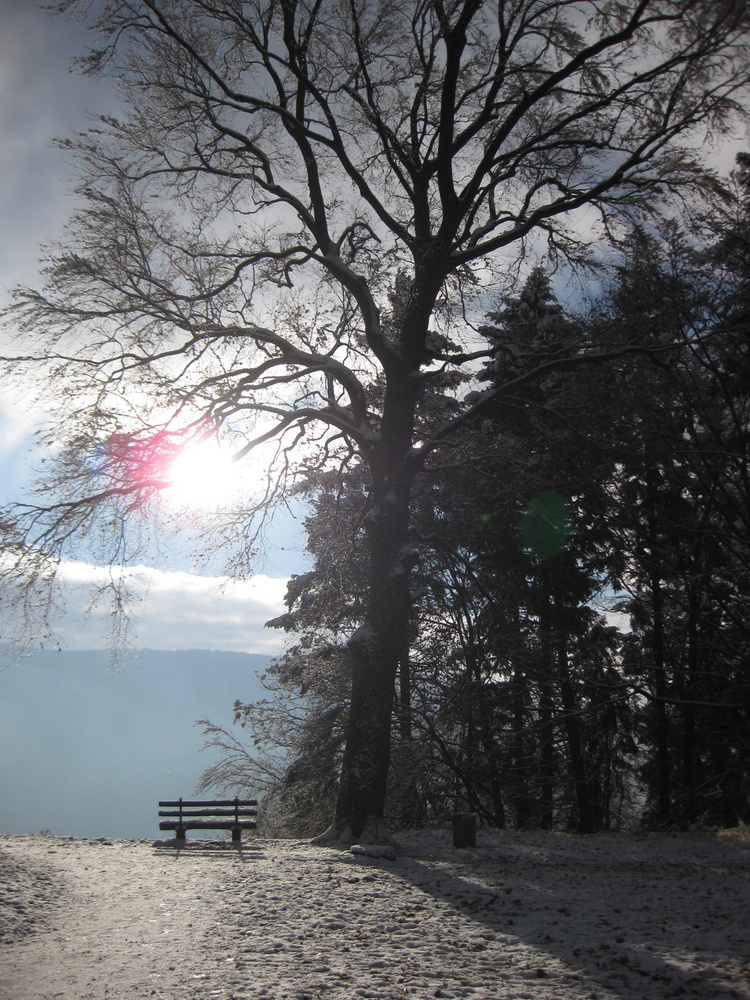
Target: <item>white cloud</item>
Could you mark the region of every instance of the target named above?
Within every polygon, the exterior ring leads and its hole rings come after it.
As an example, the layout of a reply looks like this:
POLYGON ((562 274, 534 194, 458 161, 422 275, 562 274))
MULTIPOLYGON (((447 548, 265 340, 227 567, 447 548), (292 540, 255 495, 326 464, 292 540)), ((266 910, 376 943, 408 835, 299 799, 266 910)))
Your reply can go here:
MULTIPOLYGON (((182 571, 166 571, 144 566, 134 566, 123 571, 123 580, 133 599, 133 630, 131 641, 137 647, 159 649, 182 649, 197 648, 274 654, 282 649, 287 639, 284 633, 264 628, 265 622, 283 612, 287 578, 260 574, 248 580, 237 582, 222 576, 203 577, 182 571)), ((67 612, 54 625, 66 647, 72 649, 97 648, 107 639, 112 604, 105 591, 87 611, 93 592, 120 578, 106 567, 66 560, 60 567, 60 579, 67 612)))

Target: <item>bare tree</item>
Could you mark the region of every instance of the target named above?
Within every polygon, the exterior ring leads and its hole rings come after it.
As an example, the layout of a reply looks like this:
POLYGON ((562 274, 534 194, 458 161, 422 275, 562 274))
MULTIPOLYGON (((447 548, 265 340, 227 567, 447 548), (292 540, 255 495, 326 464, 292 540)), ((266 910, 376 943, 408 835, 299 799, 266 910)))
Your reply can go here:
MULTIPOLYGON (((500 381, 490 394, 451 406, 442 428, 420 435, 420 405, 428 382, 492 358, 492 349, 460 318, 470 290, 511 271, 526 254, 548 252, 573 264, 587 261, 592 244, 627 214, 659 211, 667 203, 688 205, 718 186, 693 150, 729 124, 747 84, 747 4, 734 0, 110 0, 59 0, 57 12, 91 16, 100 42, 80 64, 85 73, 111 73, 120 86, 126 112, 60 144, 78 161, 82 204, 48 261, 44 290, 19 290, 11 320, 21 334, 16 371, 29 366, 58 404, 58 472, 47 480, 50 496, 12 514, 7 568, 35 554, 57 559, 75 534, 114 536, 113 560, 128 560, 127 535, 119 526, 164 486, 166 464, 186 435, 217 432, 234 441, 237 460, 262 441, 277 439, 283 458, 361 455, 371 477, 361 519, 369 550, 368 605, 361 624, 348 639, 352 668, 351 707, 336 810, 329 837, 378 837, 382 829, 394 683, 408 636, 411 571, 417 558, 409 537, 411 483, 442 442, 498 394, 511 395, 518 386, 500 381)), ((552 357, 524 378, 539 378, 557 362, 552 357)))

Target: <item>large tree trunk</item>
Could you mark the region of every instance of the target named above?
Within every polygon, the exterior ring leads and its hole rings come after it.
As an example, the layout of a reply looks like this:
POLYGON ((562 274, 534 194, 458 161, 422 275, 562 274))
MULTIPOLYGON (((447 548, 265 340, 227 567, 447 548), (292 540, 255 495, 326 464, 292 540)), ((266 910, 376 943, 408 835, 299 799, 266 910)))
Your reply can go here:
POLYGON ((341 840, 384 839, 384 810, 390 757, 392 700, 398 660, 375 628, 365 625, 352 638, 349 644, 352 662, 352 695, 339 790, 333 824, 336 838, 341 840))
POLYGON ((368 837, 382 839, 386 790, 390 756, 394 687, 408 635, 409 607, 409 575, 413 560, 407 545, 408 515, 408 488, 390 492, 370 519, 371 572, 369 609, 364 623, 348 641, 352 665, 352 694, 340 784, 333 826, 340 839, 368 837))
POLYGON ((395 684, 409 639, 410 597, 409 576, 417 560, 408 539, 412 475, 402 463, 411 446, 414 421, 415 388, 408 377, 392 377, 385 400, 381 448, 372 457, 371 506, 366 518, 370 565, 368 609, 363 624, 348 641, 352 670, 351 700, 338 797, 331 829, 324 835, 327 839, 383 841, 388 839, 384 821, 385 803, 390 756, 395 684))

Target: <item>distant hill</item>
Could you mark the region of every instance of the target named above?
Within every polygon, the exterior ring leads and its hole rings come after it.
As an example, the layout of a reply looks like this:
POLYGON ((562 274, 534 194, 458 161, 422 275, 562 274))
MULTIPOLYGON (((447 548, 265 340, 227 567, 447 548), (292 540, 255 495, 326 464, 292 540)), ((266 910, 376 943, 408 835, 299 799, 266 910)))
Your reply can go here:
POLYGON ((39 650, 18 663, 0 653, 0 833, 37 833, 46 828, 60 835, 150 838, 158 833, 157 800, 192 795, 199 777, 212 759, 201 751, 203 736, 195 721, 201 717, 231 727, 234 700, 252 701, 265 694, 259 679, 272 658, 264 655, 200 650, 166 651, 144 649, 126 657, 114 670, 108 669, 108 652, 100 650, 52 652, 39 650))

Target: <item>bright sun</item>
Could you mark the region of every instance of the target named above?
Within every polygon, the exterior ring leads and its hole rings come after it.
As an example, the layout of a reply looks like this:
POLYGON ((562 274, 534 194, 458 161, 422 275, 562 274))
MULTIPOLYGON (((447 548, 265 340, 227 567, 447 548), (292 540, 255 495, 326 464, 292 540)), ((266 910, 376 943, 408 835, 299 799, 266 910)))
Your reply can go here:
POLYGON ((227 499, 237 486, 237 468, 221 450, 218 444, 213 440, 208 440, 196 445, 186 447, 172 463, 169 472, 170 486, 168 490, 170 496, 181 505, 193 508, 214 509, 227 499))

